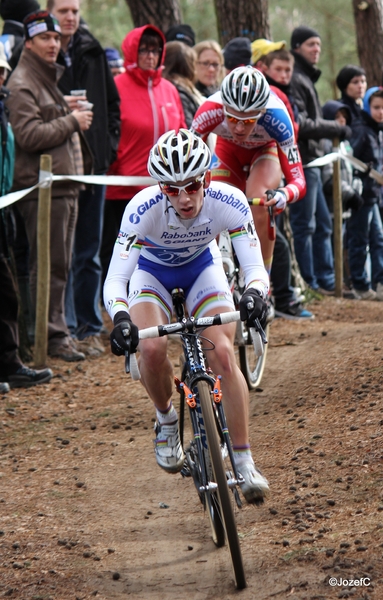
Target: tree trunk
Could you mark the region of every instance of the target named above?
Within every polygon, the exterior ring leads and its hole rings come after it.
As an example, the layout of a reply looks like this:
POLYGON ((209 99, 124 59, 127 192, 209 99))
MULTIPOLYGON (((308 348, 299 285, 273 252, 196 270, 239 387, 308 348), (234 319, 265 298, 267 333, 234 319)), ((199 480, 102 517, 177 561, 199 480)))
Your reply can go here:
POLYGON ((132 19, 135 27, 139 27, 147 24, 151 24, 155 25, 165 33, 171 25, 177 24, 181 23, 181 12, 179 2, 178 0, 126 0, 131 12, 132 19))
POLYGON ((268 15, 268 0, 214 0, 217 18, 219 41, 223 47, 230 39, 237 37, 247 37, 252 41, 259 38, 265 38, 270 39, 270 29, 268 15))
POLYGON ((353 8, 357 39, 357 46, 360 63, 366 72, 368 87, 382 85, 382 68, 383 46, 383 11, 382 0, 353 0, 353 8))

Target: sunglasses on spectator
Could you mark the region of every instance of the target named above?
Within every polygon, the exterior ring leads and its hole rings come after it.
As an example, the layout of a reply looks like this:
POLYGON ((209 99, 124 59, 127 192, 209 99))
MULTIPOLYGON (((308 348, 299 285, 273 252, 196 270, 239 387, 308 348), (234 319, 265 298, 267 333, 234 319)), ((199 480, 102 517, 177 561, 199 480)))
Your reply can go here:
POLYGON ((251 117, 241 117, 235 116, 230 113, 225 109, 224 108, 224 112, 227 119, 230 123, 236 124, 241 121, 244 125, 251 124, 255 124, 260 117, 261 117, 263 113, 261 112, 258 114, 251 117))
POLYGON ((150 54, 154 54, 152 55, 159 56, 162 52, 162 48, 154 49, 139 48, 138 53, 140 55, 144 55, 148 56, 150 54))
POLYGON ((192 195, 198 192, 201 188, 203 184, 204 178, 204 177, 195 180, 195 181, 185 185, 186 186, 180 186, 169 184, 159 183, 160 188, 163 193, 168 196, 178 196, 182 193, 180 192, 185 190, 186 194, 192 195))
POLYGON ((213 62, 206 61, 202 62, 201 61, 197 61, 197 65, 198 64, 207 69, 211 67, 212 67, 216 70, 217 70, 221 67, 220 63, 216 62, 213 63, 213 62))

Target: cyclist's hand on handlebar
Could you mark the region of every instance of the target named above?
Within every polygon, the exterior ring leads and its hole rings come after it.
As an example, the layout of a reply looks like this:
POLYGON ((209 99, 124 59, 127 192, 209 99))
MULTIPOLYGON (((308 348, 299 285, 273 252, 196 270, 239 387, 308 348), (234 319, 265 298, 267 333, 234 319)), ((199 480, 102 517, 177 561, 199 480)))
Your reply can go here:
POLYGON ((254 322, 255 319, 263 320, 267 310, 267 302, 262 298, 260 294, 256 289, 252 288, 248 288, 243 294, 241 298, 239 303, 240 317, 242 321, 254 322))
POLYGON ((287 202, 287 198, 286 194, 283 190, 277 189, 271 189, 264 192, 267 199, 265 202, 265 206, 273 206, 275 214, 277 214, 284 211, 286 207, 287 202))
POLYGON ((136 352, 139 341, 139 332, 138 328, 131 320, 129 313, 120 310, 114 317, 114 328, 111 334, 110 333, 111 348, 112 353, 118 356, 124 355, 126 351, 132 353, 136 352))

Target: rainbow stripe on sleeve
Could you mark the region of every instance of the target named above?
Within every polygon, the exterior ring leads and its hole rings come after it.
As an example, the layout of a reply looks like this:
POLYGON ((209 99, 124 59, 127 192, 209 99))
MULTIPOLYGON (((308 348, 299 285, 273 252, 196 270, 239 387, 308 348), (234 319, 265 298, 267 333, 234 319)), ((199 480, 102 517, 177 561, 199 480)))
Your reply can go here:
POLYGON ((247 235, 247 233, 246 229, 242 226, 233 230, 229 230, 229 234, 231 239, 242 236, 243 235, 247 235))
POLYGON ((112 307, 112 311, 115 308, 128 311, 128 305, 127 301, 123 298, 116 298, 113 303, 112 307))

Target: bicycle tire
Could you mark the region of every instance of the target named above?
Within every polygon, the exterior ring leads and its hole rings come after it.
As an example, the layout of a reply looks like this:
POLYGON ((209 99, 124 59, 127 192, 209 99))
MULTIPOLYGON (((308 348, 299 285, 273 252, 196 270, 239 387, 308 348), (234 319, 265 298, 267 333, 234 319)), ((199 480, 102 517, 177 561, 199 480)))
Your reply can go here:
MULTIPOLYGON (((190 473, 202 504, 207 513, 209 520, 213 542, 218 547, 224 546, 226 541, 225 532, 219 507, 219 504, 216 499, 216 492, 212 491, 203 493, 200 489, 203 483, 201 475, 202 467, 199 460, 195 442, 193 440, 185 452, 190 473)), ((180 355, 179 360, 181 375, 181 379, 185 378, 184 368, 185 360, 184 355, 180 355)), ((205 470, 207 474, 211 476, 211 465, 206 464, 206 454, 205 457, 205 470)), ((184 429, 185 419, 183 414, 181 419, 184 429)), ((192 424, 189 411, 189 423, 192 430, 192 424)), ((185 405, 184 410, 187 410, 185 405)))
POLYGON ((216 485, 217 483, 217 498, 222 519, 231 556, 231 560, 233 568, 236 587, 241 590, 247 586, 239 540, 231 497, 231 492, 227 483, 226 471, 223 460, 212 403, 209 385, 206 381, 200 381, 197 385, 199 397, 205 428, 208 448, 216 485))
MULTIPOLYGON (((263 375, 266 363, 267 352, 268 344, 265 345, 263 354, 257 357, 255 354, 254 349, 249 330, 244 322, 241 322, 245 344, 238 347, 239 363, 240 368, 245 378, 249 391, 256 389, 260 385, 263 375)), ((267 325, 265 331, 266 337, 269 338, 269 325, 267 325)))

